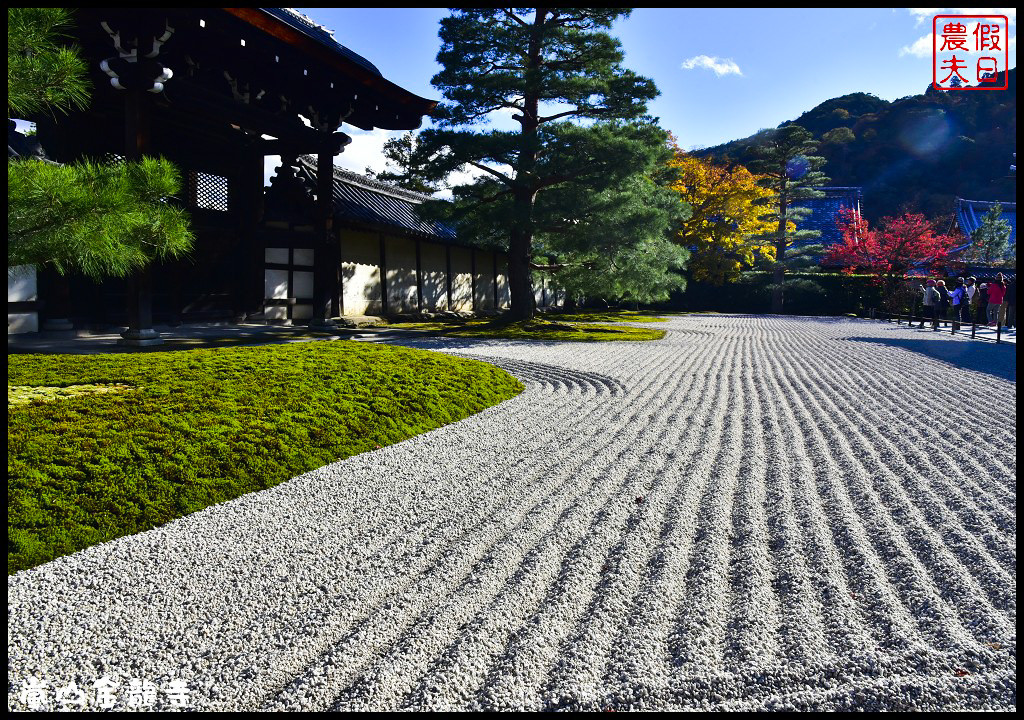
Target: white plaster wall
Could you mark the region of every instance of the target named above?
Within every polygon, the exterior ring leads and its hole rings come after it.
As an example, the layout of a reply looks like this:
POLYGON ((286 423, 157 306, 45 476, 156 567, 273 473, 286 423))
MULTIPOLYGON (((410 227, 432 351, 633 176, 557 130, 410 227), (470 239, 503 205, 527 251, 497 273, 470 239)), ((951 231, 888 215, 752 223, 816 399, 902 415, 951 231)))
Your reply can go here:
POLYGON ((389 236, 385 236, 385 252, 387 302, 387 310, 389 314, 402 313, 413 313, 419 311, 417 291, 416 256, 416 246, 414 240, 389 236))
POLYGON ((38 332, 39 328, 38 317, 38 313, 33 312, 29 313, 8 313, 8 334, 17 334, 34 332, 38 332))
POLYGON ((284 299, 288 297, 289 287, 289 274, 287 270, 279 269, 265 269, 264 273, 265 277, 265 284, 264 297, 267 299, 284 299))
POLYGON ((312 299, 314 296, 314 273, 310 271, 292 271, 292 278, 291 297, 299 299, 312 299))
POLYGON ((445 246, 421 241, 420 248, 420 254, 422 286, 423 309, 427 311, 440 311, 448 309, 447 294, 447 259, 445 246))
POLYGON ((297 266, 314 266, 315 262, 315 252, 313 249, 301 248, 295 248, 293 252, 293 264, 297 266))
POLYGON ((453 311, 473 311, 472 288, 472 265, 471 250, 461 247, 454 246, 451 248, 453 311))
POLYGON ((37 300, 37 278, 35 266, 29 265, 21 265, 8 269, 8 302, 27 302, 37 300))
POLYGON ((507 309, 511 306, 510 292, 510 288, 508 280, 508 262, 506 257, 499 255, 498 260, 498 275, 496 279, 498 286, 498 295, 499 309, 507 309))
MULTIPOLYGON (((8 269, 8 302, 29 302, 38 300, 37 276, 35 267, 30 265, 22 265, 8 269)), ((34 312, 8 313, 8 334, 16 334, 39 331, 38 313, 34 312)))
POLYGON ((265 259, 266 263, 283 264, 287 265, 289 261, 289 248, 265 248, 265 259))
POLYGON ((374 233, 352 231, 342 228, 341 233, 341 247, 343 303, 345 315, 376 315, 381 313, 382 307, 381 299, 380 252, 379 236, 374 233))
POLYGON ((476 282, 475 286, 476 296, 476 310, 491 310, 495 308, 494 295, 494 257, 492 252, 484 251, 476 251, 476 282))

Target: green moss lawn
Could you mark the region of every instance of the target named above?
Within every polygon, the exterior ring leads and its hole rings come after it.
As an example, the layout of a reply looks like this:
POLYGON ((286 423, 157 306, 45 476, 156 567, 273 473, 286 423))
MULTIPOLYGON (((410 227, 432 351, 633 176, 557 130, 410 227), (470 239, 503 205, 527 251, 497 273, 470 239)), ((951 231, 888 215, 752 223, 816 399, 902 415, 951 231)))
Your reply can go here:
POLYGON ((604 341, 638 341, 655 340, 664 337, 666 331, 649 328, 638 328, 625 325, 600 324, 589 321, 571 321, 560 316, 538 316, 531 320, 510 322, 501 318, 491 319, 477 319, 465 321, 392 323, 389 327, 427 332, 438 335, 469 338, 493 338, 521 340, 575 341, 591 342, 604 341))
POLYGON ((107 540, 143 531, 208 506, 275 485, 304 472, 459 420, 520 393, 523 385, 503 371, 485 363, 414 349, 350 342, 310 342, 271 346, 103 355, 8 355, 8 572, 14 572, 107 540))
POLYGON ((555 321, 574 322, 606 323, 625 322, 645 323, 656 322, 665 322, 666 318, 661 316, 667 314, 650 311, 643 311, 615 309, 607 310, 586 310, 568 311, 554 310, 546 313, 542 316, 555 321))

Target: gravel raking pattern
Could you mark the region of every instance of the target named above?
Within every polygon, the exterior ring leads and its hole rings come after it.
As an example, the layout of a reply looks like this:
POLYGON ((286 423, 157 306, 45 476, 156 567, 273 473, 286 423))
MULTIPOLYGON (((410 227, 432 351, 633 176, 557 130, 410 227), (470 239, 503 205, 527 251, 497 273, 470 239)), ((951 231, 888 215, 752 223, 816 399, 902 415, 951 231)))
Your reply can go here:
POLYGON ((220 710, 667 709, 1015 709, 1015 355, 1013 350, 940 335, 923 338, 891 325, 854 320, 688 315, 670 320, 665 340, 645 343, 560 344, 434 339, 410 343, 490 360, 526 382, 524 394, 471 418, 390 447, 333 464, 269 490, 215 506, 149 532, 97 546, 9 578, 9 708, 23 708, 18 696, 30 675, 57 689, 73 681, 82 689, 104 676, 125 688, 131 678, 186 682, 191 707, 220 710))

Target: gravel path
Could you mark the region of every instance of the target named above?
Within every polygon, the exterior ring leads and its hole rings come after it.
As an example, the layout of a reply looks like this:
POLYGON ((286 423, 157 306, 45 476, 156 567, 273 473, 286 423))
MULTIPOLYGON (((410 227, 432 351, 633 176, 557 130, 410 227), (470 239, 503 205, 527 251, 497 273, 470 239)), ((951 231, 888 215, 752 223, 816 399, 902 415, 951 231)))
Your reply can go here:
POLYGON ((1014 349, 940 336, 922 337, 891 325, 854 320, 687 315, 670 320, 666 340, 650 343, 553 344, 439 339, 414 343, 492 360, 528 383, 523 395, 454 425, 311 472, 278 487, 204 510, 147 533, 106 543, 9 578, 9 707, 15 708, 30 673, 55 687, 144 678, 162 687, 174 677, 186 681, 193 707, 236 710, 535 709, 1015 709, 1015 506, 1016 394, 1014 349), (974 406, 963 431, 949 412, 965 400, 974 406))

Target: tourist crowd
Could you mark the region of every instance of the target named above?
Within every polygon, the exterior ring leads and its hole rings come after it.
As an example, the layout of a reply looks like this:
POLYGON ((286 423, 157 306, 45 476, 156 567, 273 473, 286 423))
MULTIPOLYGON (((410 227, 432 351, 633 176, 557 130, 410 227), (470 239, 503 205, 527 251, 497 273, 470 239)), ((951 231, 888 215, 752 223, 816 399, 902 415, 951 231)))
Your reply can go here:
POLYGON ((1016 277, 1011 278, 1008 282, 1000 272, 994 280, 979 283, 975 277, 957 278, 951 291, 942 280, 928 279, 925 285, 918 286, 922 294, 924 310, 919 327, 923 328, 926 321, 930 320, 937 329, 939 322, 951 319, 954 324, 970 324, 974 322, 980 325, 1014 328, 1016 320, 1016 277))

